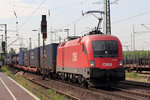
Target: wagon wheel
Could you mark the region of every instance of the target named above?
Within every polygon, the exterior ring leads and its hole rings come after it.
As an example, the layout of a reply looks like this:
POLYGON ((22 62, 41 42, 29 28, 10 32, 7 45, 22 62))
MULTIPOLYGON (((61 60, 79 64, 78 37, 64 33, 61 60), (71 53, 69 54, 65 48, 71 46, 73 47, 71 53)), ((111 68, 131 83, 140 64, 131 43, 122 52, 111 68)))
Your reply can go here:
POLYGON ((80 85, 84 85, 82 84, 84 80, 82 77, 82 76, 78 76, 78 82, 80 85))
POLYGON ((131 72, 131 69, 129 68, 126 70, 129 72, 131 72))

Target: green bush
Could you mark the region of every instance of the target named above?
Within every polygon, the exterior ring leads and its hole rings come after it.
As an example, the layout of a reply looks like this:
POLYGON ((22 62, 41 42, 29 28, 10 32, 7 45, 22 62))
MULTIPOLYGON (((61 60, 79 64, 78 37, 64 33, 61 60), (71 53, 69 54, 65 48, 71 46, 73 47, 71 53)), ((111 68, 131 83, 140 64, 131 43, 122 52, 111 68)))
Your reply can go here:
POLYGON ((0 70, 0 72, 7 72, 5 73, 9 76, 11 76, 11 72, 9 68, 4 66, 2 66, 0 70))

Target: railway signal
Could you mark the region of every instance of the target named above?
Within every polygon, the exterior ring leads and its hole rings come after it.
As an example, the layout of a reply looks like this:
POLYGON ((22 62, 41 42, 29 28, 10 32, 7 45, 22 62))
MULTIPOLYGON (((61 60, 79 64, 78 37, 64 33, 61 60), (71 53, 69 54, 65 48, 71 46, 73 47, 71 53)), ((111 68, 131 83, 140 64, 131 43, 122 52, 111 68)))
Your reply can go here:
POLYGON ((46 15, 42 15, 41 28, 41 32, 43 36, 44 42, 46 40, 47 36, 47 26, 46 15))
POLYGON ((2 45, 2 51, 5 52, 5 42, 3 40, 2 45))
MULTIPOLYGON (((47 36, 47 24, 46 15, 42 15, 41 28, 41 32, 43 36, 43 72, 45 73, 45 56, 44 57, 45 53, 44 50, 45 52, 45 43, 47 36)), ((41 79, 45 80, 45 74, 44 74, 43 73, 43 78, 41 79)))

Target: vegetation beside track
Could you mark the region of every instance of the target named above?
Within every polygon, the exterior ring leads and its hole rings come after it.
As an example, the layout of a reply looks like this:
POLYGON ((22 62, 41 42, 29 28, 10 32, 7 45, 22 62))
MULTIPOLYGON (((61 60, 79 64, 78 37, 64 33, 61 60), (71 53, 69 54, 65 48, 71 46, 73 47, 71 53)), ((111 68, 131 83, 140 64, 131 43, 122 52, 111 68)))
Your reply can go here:
POLYGON ((17 74, 19 75, 16 75, 12 74, 11 70, 7 67, 3 66, 0 70, 0 72, 6 72, 7 75, 16 81, 24 87, 35 95, 41 100, 50 100, 48 99, 52 100, 50 99, 55 100, 68 100, 66 97, 56 93, 55 91, 48 89, 42 88, 44 87, 38 86, 38 85, 33 83, 30 81, 26 79, 21 75, 17 74))
MULTIPOLYGON (((143 77, 143 75, 139 73, 133 72, 126 72, 126 80, 129 80, 143 82, 150 82, 150 81, 148 81, 147 77, 143 77)), ((149 77, 150 77, 150 76, 149 75, 149 77)))
POLYGON ((144 58, 150 55, 150 51, 133 51, 135 52, 131 51, 124 51, 123 54, 125 58, 129 59, 133 59, 132 57, 134 56, 135 59, 135 57, 138 58, 144 58))

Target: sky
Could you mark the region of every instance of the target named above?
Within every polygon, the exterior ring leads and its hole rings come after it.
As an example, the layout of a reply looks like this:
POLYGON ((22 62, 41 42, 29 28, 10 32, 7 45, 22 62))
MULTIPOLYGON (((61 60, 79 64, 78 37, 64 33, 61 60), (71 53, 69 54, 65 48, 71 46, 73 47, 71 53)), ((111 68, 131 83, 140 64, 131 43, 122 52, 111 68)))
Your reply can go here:
MULTIPOLYGON (((46 41, 46 45, 52 42, 58 42, 58 38, 59 36, 63 40, 66 38, 67 34, 64 30, 65 29, 69 29, 69 35, 72 36, 74 35, 81 36, 86 33, 90 30, 97 26, 98 20, 94 16, 90 15, 86 15, 82 16, 82 11, 86 12, 90 10, 99 10, 103 11, 103 0, 0 0, 0 24, 7 24, 8 36, 8 46, 9 44, 8 50, 13 47, 16 51, 19 51, 18 47, 29 47, 29 38, 32 38, 32 48, 34 48, 38 46, 38 30, 40 32, 41 15, 47 15, 47 21, 48 25, 47 29, 48 33, 48 37, 46 41), (57 33, 51 33, 51 31, 56 32, 57 30, 57 33), (16 40, 17 40, 13 45, 12 43, 16 40), (37 31, 33 31, 33 30, 37 30, 37 31), (18 22, 18 24, 15 23, 18 22), (18 30, 17 32, 15 31, 18 30)), ((133 27, 134 25, 135 37, 135 49, 138 50, 150 50, 150 40, 149 42, 150 33, 148 28, 150 28, 150 8, 149 3, 150 5, 150 0, 118 0, 117 3, 111 5, 111 25, 112 35, 113 35, 117 36, 120 40, 123 46, 123 50, 131 50, 131 34, 133 34, 133 27), (144 26, 140 25, 144 23, 144 26)), ((0 25, 0 35, 4 35, 4 29, 3 25, 0 25)), ((2 40, 1 36, 0 38, 0 42, 2 40)), ((42 44, 42 37, 41 39, 41 46, 42 44)), ((112 2, 116 0, 111 0, 111 2, 112 2)), ((95 15, 99 17, 101 16, 99 15, 95 15)))

